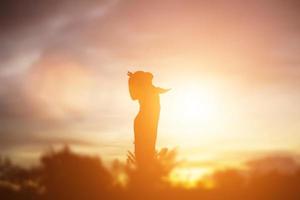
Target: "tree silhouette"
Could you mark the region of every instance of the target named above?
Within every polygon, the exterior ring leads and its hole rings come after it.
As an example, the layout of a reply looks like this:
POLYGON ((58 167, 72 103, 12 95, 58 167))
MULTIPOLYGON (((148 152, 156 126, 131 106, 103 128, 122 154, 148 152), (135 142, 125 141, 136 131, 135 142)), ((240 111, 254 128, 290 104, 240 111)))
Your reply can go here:
POLYGON ((51 151, 43 156, 41 159, 42 167, 42 175, 41 184, 45 187, 46 191, 46 195, 48 199, 93 199, 102 198, 106 199, 110 197, 110 190, 112 186, 112 179, 111 175, 107 169, 103 165, 99 158, 95 157, 81 156, 74 153, 67 147, 62 150, 57 152, 51 151))

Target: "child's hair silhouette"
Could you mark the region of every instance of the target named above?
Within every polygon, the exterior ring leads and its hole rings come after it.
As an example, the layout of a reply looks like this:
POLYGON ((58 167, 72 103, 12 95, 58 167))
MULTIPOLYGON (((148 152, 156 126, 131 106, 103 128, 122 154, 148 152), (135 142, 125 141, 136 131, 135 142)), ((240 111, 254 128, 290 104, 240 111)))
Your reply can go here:
POLYGON ((138 100, 140 105, 140 110, 134 121, 135 154, 136 160, 138 165, 145 167, 154 158, 155 154, 155 147, 157 135, 157 130, 160 111, 160 104, 159 95, 168 91, 168 90, 156 87, 152 84, 153 75, 151 73, 142 71, 138 71, 134 73, 128 72, 129 80, 129 89, 130 95, 133 100, 138 100))

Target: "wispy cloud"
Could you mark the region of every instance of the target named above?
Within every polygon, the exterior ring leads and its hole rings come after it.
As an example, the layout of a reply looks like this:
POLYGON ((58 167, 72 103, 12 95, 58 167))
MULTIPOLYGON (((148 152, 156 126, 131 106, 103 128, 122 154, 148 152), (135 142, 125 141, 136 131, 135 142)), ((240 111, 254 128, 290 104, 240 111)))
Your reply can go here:
MULTIPOLYGON (((142 69, 160 73, 161 77, 176 77, 167 81, 176 84, 184 83, 187 77, 201 79, 207 76, 215 76, 230 80, 238 87, 242 87, 243 98, 238 102, 234 101, 235 96, 231 99, 234 105, 243 107, 244 111, 251 113, 251 117, 257 116, 256 121, 262 118, 275 120, 279 121, 284 118, 294 123, 299 120, 297 102, 300 97, 298 90, 300 83, 300 39, 299 1, 294 0, 280 1, 226 1, 218 0, 210 2, 198 1, 157 1, 135 0, 123 1, 111 0, 73 1, 69 0, 57 1, 46 0, 42 1, 34 0, 23 1, 7 0, 0 2, 0 134, 2 148, 11 149, 24 144, 28 145, 57 143, 64 140, 76 144, 82 143, 74 139, 58 139, 57 135, 66 130, 88 131, 97 132, 107 132, 110 140, 123 138, 125 134, 130 142, 131 121, 135 111, 127 99, 126 71, 130 69, 142 69), (41 132, 46 130, 56 134, 47 139, 41 132), (250 98, 254 105, 247 110, 250 98)), ((299 127, 293 126, 296 132, 299 127)), ((271 133, 276 128, 270 128, 271 133)))

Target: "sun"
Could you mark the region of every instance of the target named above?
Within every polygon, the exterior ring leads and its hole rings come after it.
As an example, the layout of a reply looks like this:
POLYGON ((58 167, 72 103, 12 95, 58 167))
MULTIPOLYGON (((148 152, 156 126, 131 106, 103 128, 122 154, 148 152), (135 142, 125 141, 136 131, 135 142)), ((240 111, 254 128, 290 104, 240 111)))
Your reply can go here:
POLYGON ((193 140, 188 143, 193 143, 201 139, 210 137, 214 134, 207 134, 210 133, 216 133, 224 124, 226 118, 225 111, 223 108, 223 97, 224 95, 217 85, 213 83, 204 83, 197 83, 181 85, 171 90, 168 95, 162 98, 162 118, 164 126, 164 131, 171 131, 170 137, 174 138, 174 140, 186 141, 187 133, 191 139, 192 136, 193 140))
POLYGON ((193 124, 195 123, 208 122, 217 118, 219 114, 218 109, 220 105, 218 94, 213 88, 208 86, 202 85, 198 85, 187 85, 178 89, 179 90, 175 91, 170 102, 172 107, 171 117, 176 119, 183 123, 193 124))
POLYGON ((213 97, 209 92, 210 91, 205 91, 205 88, 189 88, 182 94, 178 97, 178 102, 179 108, 178 108, 183 118, 183 120, 189 120, 193 121, 204 120, 212 118, 215 113, 216 105, 215 99, 213 97))

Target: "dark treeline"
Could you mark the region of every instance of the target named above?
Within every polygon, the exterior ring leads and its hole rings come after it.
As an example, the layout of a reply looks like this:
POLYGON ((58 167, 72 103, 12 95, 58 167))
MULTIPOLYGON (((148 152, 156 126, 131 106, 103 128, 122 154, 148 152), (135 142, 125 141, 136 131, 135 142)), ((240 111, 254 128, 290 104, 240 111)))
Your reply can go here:
POLYGON ((166 177, 176 165, 176 153, 172 151, 163 150, 158 154, 156 163, 149 163, 151 170, 145 171, 135 167, 133 155, 129 153, 128 161, 125 165, 115 160, 111 167, 105 167, 98 157, 85 156, 74 153, 66 147, 58 151, 51 150, 41 156, 39 165, 29 169, 18 166, 3 158, 0 161, 0 199, 7 200, 79 200, 87 199, 89 200, 112 199, 180 199, 204 199, 259 200, 300 200, 300 167, 296 161, 289 157, 268 158, 257 161, 248 162, 250 169, 246 170, 230 169, 216 172, 212 176, 214 183, 214 187, 207 189, 200 181, 197 187, 190 189, 178 186, 173 186, 166 181, 166 177))

